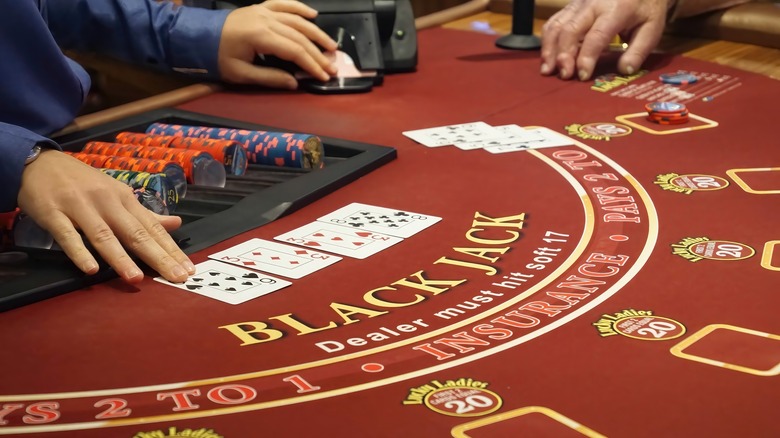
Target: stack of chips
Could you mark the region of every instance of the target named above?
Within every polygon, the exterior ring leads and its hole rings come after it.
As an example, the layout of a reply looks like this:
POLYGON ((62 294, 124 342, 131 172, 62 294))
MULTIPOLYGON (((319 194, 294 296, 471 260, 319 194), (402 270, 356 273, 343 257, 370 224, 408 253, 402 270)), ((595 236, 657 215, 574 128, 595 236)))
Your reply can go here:
POLYGON ((645 107, 648 113, 648 120, 658 124, 669 125, 683 124, 688 122, 689 118, 689 112, 687 108, 684 104, 673 102, 652 102, 645 105, 645 107))
POLYGON ((679 72, 662 74, 658 77, 663 83, 673 85, 685 85, 692 84, 698 81, 698 77, 692 74, 685 71, 677 71, 679 72))
POLYGON ((179 199, 185 198, 187 190, 187 184, 185 171, 180 164, 166 160, 159 160, 117 156, 103 155, 82 153, 66 152, 70 155, 93 167, 104 169, 130 170, 155 174, 160 173, 164 174, 170 181, 173 185, 179 199))
POLYGON ((167 136, 129 132, 119 132, 114 139, 117 143, 180 149, 193 149, 209 153, 215 159, 223 163, 226 172, 231 175, 243 175, 246 171, 248 162, 246 150, 238 142, 227 140, 173 136, 167 136))
POLYGON ((217 162, 211 155, 204 151, 185 149, 174 149, 162 147, 155 147, 130 144, 113 143, 93 141, 86 144, 82 150, 83 153, 122 157, 141 158, 167 161, 181 165, 185 172, 187 183, 212 187, 224 187, 226 179, 226 172, 221 162, 217 162))
POLYGON ((324 147, 320 138, 314 135, 298 133, 262 131, 200 126, 175 125, 160 123, 153 123, 147 129, 146 133, 155 135, 206 138, 235 141, 242 145, 246 151, 249 163, 274 166, 281 166, 305 169, 318 169, 324 167, 324 147))

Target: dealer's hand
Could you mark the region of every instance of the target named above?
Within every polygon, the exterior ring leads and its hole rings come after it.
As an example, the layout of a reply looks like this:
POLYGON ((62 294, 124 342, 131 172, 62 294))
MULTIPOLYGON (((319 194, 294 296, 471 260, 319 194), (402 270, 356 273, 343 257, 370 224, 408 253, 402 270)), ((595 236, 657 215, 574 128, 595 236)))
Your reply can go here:
POLYGON ((180 227, 181 219, 177 217, 156 215, 142 206, 132 193, 130 188, 95 169, 61 152, 51 150, 42 152, 36 160, 25 167, 18 199, 18 206, 40 226, 50 232, 67 256, 86 274, 95 274, 99 268, 96 260, 85 246, 81 236, 77 230, 81 230, 97 252, 127 282, 134 283, 143 280, 143 273, 127 253, 125 247, 168 280, 174 282, 182 282, 196 270, 188 257, 180 250, 167 231, 180 227))
POLYGON ((304 71, 316 78, 325 81, 337 73, 335 66, 325 56, 317 45, 328 51, 337 50, 337 43, 309 20, 317 17, 317 11, 299 1, 291 0, 269 0, 259 4, 236 9, 227 16, 221 36, 218 60, 221 78, 229 82, 244 84, 257 84, 272 87, 293 89, 297 87, 297 81, 290 73, 274 68, 252 65, 257 54, 270 55, 295 63, 304 71))
POLYGON ((605 49, 616 35, 620 35, 622 39, 628 43, 628 48, 621 56, 618 62, 618 70, 624 74, 631 74, 636 72, 647 57, 657 45, 664 29, 668 10, 672 5, 671 0, 574 0, 563 9, 551 17, 543 27, 542 40, 542 58, 541 73, 547 75, 558 74, 563 80, 575 76, 582 80, 586 80, 591 77, 600 53, 605 49))

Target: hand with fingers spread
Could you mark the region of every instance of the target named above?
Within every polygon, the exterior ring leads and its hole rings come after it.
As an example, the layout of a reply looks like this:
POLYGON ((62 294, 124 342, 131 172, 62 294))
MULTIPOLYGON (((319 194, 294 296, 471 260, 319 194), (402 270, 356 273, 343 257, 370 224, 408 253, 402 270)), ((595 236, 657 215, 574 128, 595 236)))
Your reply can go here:
POLYGON ((184 282, 188 275, 195 274, 195 268, 188 258, 178 247, 167 232, 180 227, 181 219, 177 217, 155 215, 140 204, 128 186, 59 151, 49 150, 44 152, 33 162, 26 166, 22 176, 22 183, 18 198, 19 207, 43 228, 50 232, 63 250, 79 269, 88 274, 95 274, 98 270, 98 263, 86 247, 79 230, 88 239, 92 246, 111 267, 127 282, 134 283, 142 280, 144 275, 127 251, 131 252, 168 280, 174 282, 184 282))
POLYGON ((669 8, 672 6, 672 0, 574 0, 563 9, 551 17, 544 25, 542 36, 542 56, 541 74, 552 75, 557 73, 561 79, 576 77, 584 81, 590 78, 601 53, 616 35, 620 35, 628 44, 628 48, 618 60, 618 70, 624 74, 632 74, 637 71, 650 53, 658 44, 664 29, 669 8))
POLYGON ((325 81, 338 72, 331 61, 322 53, 322 49, 329 51, 336 50, 337 44, 324 32, 309 20, 316 17, 317 11, 298 1, 292 0, 269 0, 261 4, 237 9, 230 13, 225 21, 220 42, 218 62, 221 78, 229 82, 245 84, 253 83, 273 87, 295 89, 298 83, 292 74, 276 68, 253 65, 256 55, 272 55, 286 61, 294 62, 304 71, 316 78, 325 81))

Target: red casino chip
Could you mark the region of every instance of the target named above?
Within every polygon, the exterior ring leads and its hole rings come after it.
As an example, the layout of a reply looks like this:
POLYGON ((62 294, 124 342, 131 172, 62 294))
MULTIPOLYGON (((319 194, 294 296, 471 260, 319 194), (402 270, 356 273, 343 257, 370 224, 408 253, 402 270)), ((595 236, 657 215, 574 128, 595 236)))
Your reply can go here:
POLYGON ((685 112, 686 113, 688 112, 687 108, 684 104, 675 102, 650 102, 645 105, 645 109, 646 109, 648 113, 669 114, 677 114, 685 112))

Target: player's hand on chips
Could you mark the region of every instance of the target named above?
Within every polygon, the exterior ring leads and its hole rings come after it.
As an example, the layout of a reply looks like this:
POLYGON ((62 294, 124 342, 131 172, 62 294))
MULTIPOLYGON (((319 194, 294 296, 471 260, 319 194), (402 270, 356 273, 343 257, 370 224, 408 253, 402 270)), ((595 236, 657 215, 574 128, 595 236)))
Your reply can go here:
POLYGON ((632 74, 636 72, 660 40, 665 25, 668 10, 673 4, 673 0, 574 0, 563 9, 555 14, 545 23, 542 34, 541 71, 542 75, 552 75, 557 73, 560 78, 567 79, 575 77, 585 81, 591 77, 601 52, 608 47, 615 36, 619 35, 628 43, 628 47, 618 60, 618 70, 624 74, 632 74))
POLYGON ((257 84, 272 87, 293 89, 297 87, 297 81, 291 73, 275 68, 253 64, 257 55, 274 56, 293 63, 315 78, 325 81, 337 73, 335 66, 320 50, 333 51, 337 49, 337 43, 311 21, 317 14, 316 10, 298 1, 292 0, 268 0, 261 4, 240 8, 230 13, 225 21, 220 42, 218 60, 221 77, 228 82, 244 84, 257 84))
POLYGON ((134 283, 142 280, 144 276, 142 271, 128 254, 126 248, 168 280, 174 282, 183 282, 195 269, 188 257, 181 251, 167 232, 180 227, 181 219, 177 217, 156 215, 142 206, 134 196, 130 187, 63 153, 56 151, 45 151, 33 162, 26 166, 22 176, 22 184, 18 199, 19 207, 52 235, 62 249, 80 270, 88 274, 95 274, 99 268, 97 261, 84 244, 79 229, 103 259, 127 282, 134 283))

